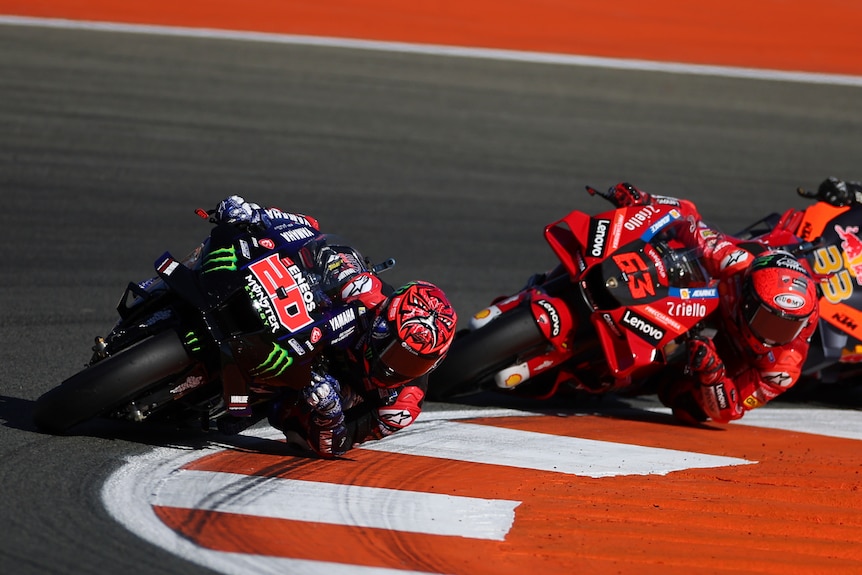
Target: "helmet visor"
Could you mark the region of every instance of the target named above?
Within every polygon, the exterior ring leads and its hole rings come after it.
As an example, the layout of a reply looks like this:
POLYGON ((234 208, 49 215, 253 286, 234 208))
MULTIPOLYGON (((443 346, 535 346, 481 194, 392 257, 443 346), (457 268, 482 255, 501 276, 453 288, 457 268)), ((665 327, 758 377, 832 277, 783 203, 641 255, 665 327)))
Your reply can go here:
POLYGON ((780 346, 791 342, 798 336, 806 324, 807 317, 795 318, 778 315, 762 304, 756 304, 745 310, 745 319, 752 332, 760 341, 769 346, 780 346))
POLYGON ((421 356, 409 349, 399 340, 395 338, 379 353, 374 370, 373 376, 382 383, 389 386, 396 385, 415 379, 425 374, 433 368, 439 359, 439 357, 430 358, 421 356))

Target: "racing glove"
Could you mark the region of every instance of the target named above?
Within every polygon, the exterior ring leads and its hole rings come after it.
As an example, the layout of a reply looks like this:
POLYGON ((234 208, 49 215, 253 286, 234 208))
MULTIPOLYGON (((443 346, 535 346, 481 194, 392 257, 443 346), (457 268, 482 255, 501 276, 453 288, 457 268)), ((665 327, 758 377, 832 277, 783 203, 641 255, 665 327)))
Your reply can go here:
POLYGON ((628 207, 648 205, 652 203, 652 199, 651 195, 626 182, 621 182, 608 190, 608 199, 618 207, 628 207))
POLYGON ((233 224, 240 222, 250 222, 254 214, 255 210, 261 208, 256 204, 246 202, 245 199, 238 195, 232 195, 220 202, 215 211, 214 217, 217 222, 233 224))
POLYGON ((342 455, 348 451, 352 445, 348 437, 339 382, 333 377, 327 374, 323 375, 312 372, 312 382, 302 390, 302 396, 306 404, 306 408, 312 410, 307 432, 307 440, 310 447, 321 456, 329 458, 342 455))
POLYGON ((233 195, 220 202, 216 209, 212 219, 216 223, 223 223, 241 225, 259 225, 264 228, 269 227, 270 221, 267 211, 256 203, 248 202, 242 197, 237 195, 233 195))
POLYGON ((725 367, 716 350, 713 342, 707 338, 701 337, 694 337, 688 341, 688 359, 687 372, 695 377, 702 385, 707 386, 714 385, 723 379, 725 375, 725 367))
POLYGON ((306 404, 315 414, 324 419, 335 420, 343 416, 340 384, 335 378, 328 374, 322 375, 312 372, 312 379, 311 383, 302 389, 302 394, 306 404))
POLYGON ((695 388, 700 386, 690 378, 680 377, 661 378, 658 387, 658 397, 662 404, 671 408, 673 416, 680 421, 689 425, 696 425, 709 419, 699 404, 695 395, 695 388))

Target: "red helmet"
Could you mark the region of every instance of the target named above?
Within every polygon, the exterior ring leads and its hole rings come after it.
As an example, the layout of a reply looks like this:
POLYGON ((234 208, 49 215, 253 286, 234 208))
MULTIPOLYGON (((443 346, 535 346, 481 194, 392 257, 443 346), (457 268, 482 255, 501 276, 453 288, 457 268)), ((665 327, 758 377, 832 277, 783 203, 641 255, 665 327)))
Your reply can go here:
POLYGON ((454 337, 457 319, 456 313, 443 291, 435 285, 420 281, 414 281, 399 288, 379 307, 373 323, 366 353, 368 373, 372 383, 380 387, 394 387, 422 376, 432 370, 447 352, 454 337))
POLYGON ((817 305, 816 284, 793 255, 783 251, 771 251, 754 258, 743 279, 740 306, 741 326, 748 342, 759 352, 766 353, 766 348, 784 345, 794 340, 807 324, 817 305))

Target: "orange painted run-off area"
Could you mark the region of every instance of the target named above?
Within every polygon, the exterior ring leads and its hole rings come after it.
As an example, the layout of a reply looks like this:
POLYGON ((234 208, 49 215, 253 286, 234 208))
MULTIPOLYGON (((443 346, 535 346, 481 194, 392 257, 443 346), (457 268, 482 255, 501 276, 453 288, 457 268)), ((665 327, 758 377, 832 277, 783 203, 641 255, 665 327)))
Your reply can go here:
POLYGON ((580 477, 551 472, 399 454, 355 450, 344 460, 328 461, 254 453, 222 452, 188 465, 192 469, 471 497, 520 501, 513 526, 504 541, 480 540, 165 507, 154 509, 164 523, 201 547, 228 552, 327 561, 372 567, 469 575, 519 575, 538 572, 547 575, 632 573, 670 575, 695 573, 824 574, 862 573, 862 452, 858 441, 734 425, 695 429, 671 424, 667 418, 646 416, 643 420, 585 417, 530 417, 478 420, 483 425, 741 458, 753 463, 747 465, 679 471, 663 476, 580 477))
POLYGON ((0 14, 196 27, 517 50, 782 70, 862 75, 862 54, 858 42, 862 20, 862 2, 847 0, 611 0, 343 0, 0 0, 0 14))

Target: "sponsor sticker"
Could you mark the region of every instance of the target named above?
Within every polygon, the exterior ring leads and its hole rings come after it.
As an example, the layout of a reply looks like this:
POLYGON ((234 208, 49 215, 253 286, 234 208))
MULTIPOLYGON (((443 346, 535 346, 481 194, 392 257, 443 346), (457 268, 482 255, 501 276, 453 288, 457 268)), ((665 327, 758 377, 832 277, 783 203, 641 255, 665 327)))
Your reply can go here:
POLYGON ((773 302, 782 309, 793 311, 802 308, 806 303, 804 298, 800 295, 789 293, 777 294, 773 299, 773 302))
POLYGON ((664 337, 665 331, 652 322, 630 310, 626 310, 620 322, 625 325, 633 332, 649 343, 656 344, 660 342, 664 337))
POLYGON ((610 227, 610 220, 604 219, 595 219, 591 221, 591 244, 589 250, 590 255, 593 257, 599 258, 603 257, 608 234, 610 227))

